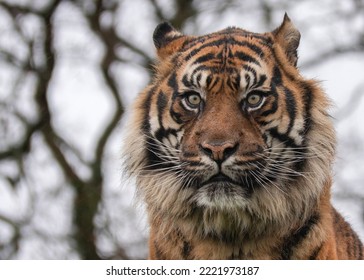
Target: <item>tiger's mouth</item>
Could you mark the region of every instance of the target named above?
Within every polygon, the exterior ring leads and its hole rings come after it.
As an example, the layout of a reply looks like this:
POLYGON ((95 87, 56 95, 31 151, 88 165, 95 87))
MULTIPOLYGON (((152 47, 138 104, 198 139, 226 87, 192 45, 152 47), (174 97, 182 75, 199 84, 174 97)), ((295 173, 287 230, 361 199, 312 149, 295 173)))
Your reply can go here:
POLYGON ((214 209, 224 209, 229 211, 233 209, 244 207, 247 203, 252 194, 249 187, 235 180, 229 176, 224 174, 220 170, 220 172, 214 175, 208 179, 200 183, 197 188, 195 193, 194 200, 198 206, 202 207, 206 207, 214 209))
POLYGON ((233 179, 226 175, 221 172, 220 172, 215 175, 214 175, 207 180, 201 183, 201 187, 208 185, 227 185, 227 184, 231 185, 235 185, 239 186, 241 185, 240 183, 233 180, 233 179))

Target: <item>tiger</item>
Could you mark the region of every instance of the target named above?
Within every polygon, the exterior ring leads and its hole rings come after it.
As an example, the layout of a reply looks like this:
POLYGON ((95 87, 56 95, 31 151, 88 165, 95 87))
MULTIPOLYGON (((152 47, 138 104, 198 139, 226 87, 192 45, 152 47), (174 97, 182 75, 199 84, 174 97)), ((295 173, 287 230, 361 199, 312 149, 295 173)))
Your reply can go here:
POLYGON ((318 81, 301 76, 297 64, 300 33, 286 13, 281 25, 271 32, 255 33, 236 27, 231 27, 205 35, 197 36, 183 34, 167 22, 160 23, 154 30, 153 39, 157 55, 152 81, 136 98, 127 121, 123 152, 124 167, 128 176, 135 181, 137 195, 144 205, 148 223, 149 245, 149 259, 197 260, 217 259, 282 260, 363 259, 363 246, 357 234, 333 206, 331 202, 331 187, 333 183, 332 167, 335 156, 336 137, 332 119, 329 112, 332 105, 318 81))

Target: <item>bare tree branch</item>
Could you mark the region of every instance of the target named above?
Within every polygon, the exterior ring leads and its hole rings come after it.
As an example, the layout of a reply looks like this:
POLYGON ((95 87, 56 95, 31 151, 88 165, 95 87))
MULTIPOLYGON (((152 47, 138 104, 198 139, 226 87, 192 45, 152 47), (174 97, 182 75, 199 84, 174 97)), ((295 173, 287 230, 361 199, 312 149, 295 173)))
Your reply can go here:
POLYGON ((332 58, 335 57, 345 54, 352 53, 360 53, 364 52, 364 44, 363 46, 359 45, 353 45, 351 46, 341 46, 343 47, 338 46, 334 48, 316 55, 312 58, 299 65, 300 68, 308 68, 313 67, 319 65, 332 58))
POLYGON ((336 112, 334 117, 336 121, 341 121, 349 117, 355 112, 356 112, 364 96, 364 83, 362 83, 355 87, 355 88, 350 95, 350 97, 346 104, 342 106, 340 110, 336 112))
POLYGON ((150 1, 153 6, 155 10, 155 13, 157 17, 159 22, 165 21, 166 19, 164 15, 162 10, 157 2, 157 0, 152 0, 150 1))
POLYGON ((183 26, 187 20, 187 19, 191 18, 197 14, 197 10, 195 8, 193 2, 195 1, 191 0, 176 0, 175 2, 177 7, 176 8, 176 12, 173 18, 170 19, 171 24, 178 29, 182 29, 183 26))

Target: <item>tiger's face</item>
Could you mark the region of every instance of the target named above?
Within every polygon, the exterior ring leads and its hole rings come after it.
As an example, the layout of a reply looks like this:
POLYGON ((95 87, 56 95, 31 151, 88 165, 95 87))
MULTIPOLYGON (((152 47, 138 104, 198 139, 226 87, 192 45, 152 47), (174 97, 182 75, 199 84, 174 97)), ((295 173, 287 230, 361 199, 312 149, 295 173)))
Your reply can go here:
POLYGON ((327 102, 314 83, 303 80, 296 69, 299 34, 287 17, 281 27, 270 33, 261 34, 253 33, 237 28, 228 28, 218 32, 199 37, 185 36, 166 23, 158 26, 154 34, 154 40, 160 60, 154 82, 147 88, 137 100, 136 115, 133 125, 137 126, 138 133, 133 133, 129 136, 130 148, 138 146, 130 157, 129 168, 137 175, 147 201, 154 199, 159 206, 170 204, 170 210, 178 204, 191 207, 220 209, 272 207, 272 203, 284 204, 288 197, 313 197, 321 191, 315 186, 306 190, 296 188, 295 183, 310 176, 313 168, 307 161, 316 156, 315 152, 318 144, 311 142, 317 126, 315 119, 320 113, 325 114, 327 102), (318 112, 312 109, 314 102, 322 107, 318 112))
POLYGON ((291 103, 296 99, 303 103, 301 93, 294 96, 297 89, 291 84, 285 85, 282 71, 276 65, 268 39, 233 29, 216 34, 211 38, 196 39, 194 56, 190 57, 190 50, 178 57, 177 63, 182 65, 166 78, 170 86, 159 90, 169 104, 170 123, 176 126, 176 133, 155 136, 164 145, 164 152, 175 156, 186 180, 184 187, 194 188, 199 195, 198 204, 210 205, 231 203, 232 197, 235 202, 244 203, 258 188, 282 188, 281 184, 291 178, 300 175, 300 155, 305 152, 304 131, 308 124, 303 121, 306 113, 303 107, 300 108, 291 103), (214 45, 205 50, 205 46, 214 45))

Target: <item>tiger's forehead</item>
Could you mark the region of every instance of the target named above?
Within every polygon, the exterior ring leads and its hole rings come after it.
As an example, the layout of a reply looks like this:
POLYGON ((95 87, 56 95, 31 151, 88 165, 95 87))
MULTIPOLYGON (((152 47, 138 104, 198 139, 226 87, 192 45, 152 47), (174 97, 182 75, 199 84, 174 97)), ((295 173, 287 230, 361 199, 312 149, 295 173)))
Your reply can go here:
POLYGON ((195 37, 191 40, 186 41, 181 51, 184 55, 186 60, 195 56, 208 52, 215 52, 219 53, 223 49, 230 49, 234 54, 234 51, 238 52, 244 50, 252 54, 252 56, 263 57, 268 48, 268 50, 272 48, 273 42, 271 36, 264 34, 249 32, 242 29, 229 27, 218 32, 213 33, 197 37, 195 37))
POLYGON ((262 34, 251 33, 237 28, 229 28, 218 32, 196 38, 184 46, 180 59, 183 64, 181 75, 183 82, 186 87, 192 87, 210 90, 214 89, 219 91, 223 87, 227 88, 233 91, 246 91, 254 87, 261 86, 267 78, 267 72, 266 57, 270 56, 271 42, 270 38, 262 34))

